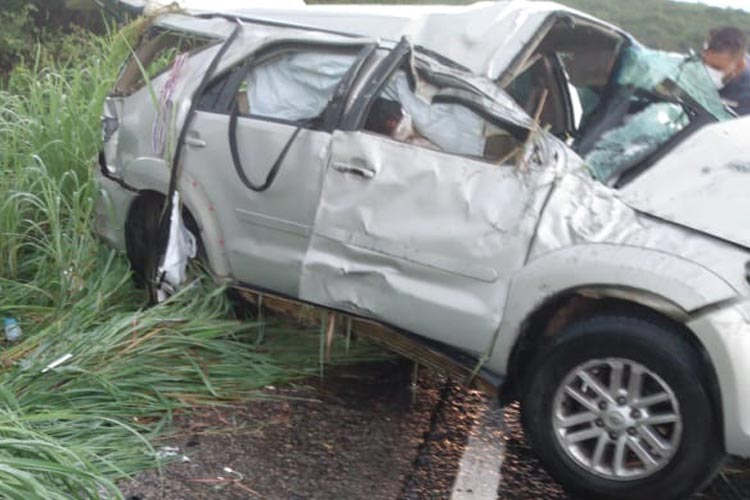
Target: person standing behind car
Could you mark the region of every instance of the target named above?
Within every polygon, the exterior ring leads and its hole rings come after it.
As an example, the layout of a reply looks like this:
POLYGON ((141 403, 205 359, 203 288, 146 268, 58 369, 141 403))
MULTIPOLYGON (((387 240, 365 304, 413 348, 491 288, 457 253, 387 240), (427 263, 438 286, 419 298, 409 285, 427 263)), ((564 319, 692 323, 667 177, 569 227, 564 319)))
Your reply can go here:
POLYGON ((748 53, 749 42, 748 37, 743 31, 735 27, 726 27, 711 31, 703 53, 703 60, 712 80, 719 90, 719 93, 726 105, 739 115, 750 115, 750 57, 748 53))

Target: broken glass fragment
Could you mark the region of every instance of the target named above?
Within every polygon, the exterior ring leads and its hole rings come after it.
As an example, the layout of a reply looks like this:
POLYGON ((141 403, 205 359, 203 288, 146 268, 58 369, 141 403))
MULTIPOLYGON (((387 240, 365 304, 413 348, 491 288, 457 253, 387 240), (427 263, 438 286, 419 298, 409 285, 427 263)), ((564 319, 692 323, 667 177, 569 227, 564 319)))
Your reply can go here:
POLYGON ((640 46, 633 46, 625 50, 621 64, 621 68, 617 76, 617 84, 624 87, 631 87, 652 92, 668 97, 683 99, 687 97, 693 100, 717 119, 722 120, 729 119, 733 117, 726 109, 700 58, 650 49, 640 46))
POLYGON ((682 106, 672 103, 656 103, 648 106, 641 111, 628 117, 625 124, 605 133, 590 153, 586 156, 586 160, 595 177, 604 182, 629 168, 653 153, 689 124, 689 118, 682 106))

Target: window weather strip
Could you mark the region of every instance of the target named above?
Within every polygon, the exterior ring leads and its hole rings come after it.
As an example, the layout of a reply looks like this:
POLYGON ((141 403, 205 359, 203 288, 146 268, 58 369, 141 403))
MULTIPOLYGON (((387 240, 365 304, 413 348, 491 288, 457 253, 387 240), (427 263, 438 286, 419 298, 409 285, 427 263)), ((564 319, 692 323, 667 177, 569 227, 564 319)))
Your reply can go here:
POLYGON ((239 153, 237 139, 237 123, 239 112, 239 107, 235 102, 230 119, 229 128, 229 137, 230 151, 235 169, 243 184, 249 189, 256 192, 263 192, 270 188, 274 181, 287 154, 302 128, 304 124, 297 126, 274 163, 262 184, 255 184, 246 175, 239 153))

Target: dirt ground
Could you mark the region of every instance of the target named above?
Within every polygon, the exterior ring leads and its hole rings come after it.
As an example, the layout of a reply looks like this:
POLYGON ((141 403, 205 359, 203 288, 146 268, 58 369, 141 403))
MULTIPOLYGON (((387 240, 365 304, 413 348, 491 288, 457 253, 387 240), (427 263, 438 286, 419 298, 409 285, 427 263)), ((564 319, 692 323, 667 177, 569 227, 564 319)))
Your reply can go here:
MULTIPOLYGON (((415 392, 411 386, 412 363, 393 361, 333 369, 324 379, 312 379, 295 386, 267 389, 268 399, 234 407, 204 409, 178 417, 179 435, 163 444, 159 451, 176 457, 162 472, 146 472, 121 485, 128 500, 156 500, 253 499, 286 500, 319 499, 426 500, 449 499, 468 434, 485 402, 481 394, 461 388, 429 372, 421 371, 415 392)), ((501 470, 502 481, 497 500, 573 500, 546 474, 523 437, 516 406, 511 406, 504 411, 505 458, 501 470)), ((698 496, 700 500, 746 500, 750 498, 750 462, 732 460, 705 493, 698 496)))

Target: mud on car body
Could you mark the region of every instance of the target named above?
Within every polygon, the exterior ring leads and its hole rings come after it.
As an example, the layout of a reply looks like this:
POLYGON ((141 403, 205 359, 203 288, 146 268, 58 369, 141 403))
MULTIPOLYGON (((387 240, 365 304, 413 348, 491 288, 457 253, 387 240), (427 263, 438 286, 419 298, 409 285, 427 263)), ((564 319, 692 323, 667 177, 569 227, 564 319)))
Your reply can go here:
POLYGON ((378 322, 471 361, 497 383, 497 394, 521 399, 527 433, 550 472, 571 491, 592 498, 682 498, 710 480, 725 453, 750 456, 750 286, 748 278, 750 238, 741 219, 750 182, 743 139, 750 133, 750 120, 722 121, 728 117, 693 61, 648 51, 614 28, 547 4, 545 16, 526 15, 534 30, 511 18, 524 37, 500 56, 507 62, 493 79, 477 76, 463 66, 406 40, 391 41, 249 17, 169 14, 154 21, 105 104, 97 230, 112 246, 128 252, 136 275, 157 299, 183 285, 185 261, 192 256, 202 259, 216 279, 378 322), (594 52, 564 55, 584 45, 594 52))

